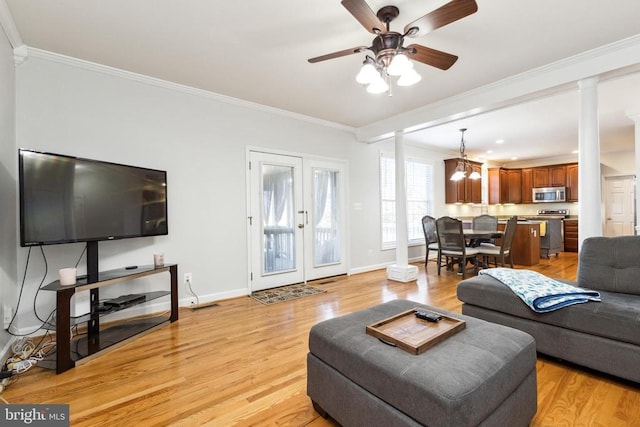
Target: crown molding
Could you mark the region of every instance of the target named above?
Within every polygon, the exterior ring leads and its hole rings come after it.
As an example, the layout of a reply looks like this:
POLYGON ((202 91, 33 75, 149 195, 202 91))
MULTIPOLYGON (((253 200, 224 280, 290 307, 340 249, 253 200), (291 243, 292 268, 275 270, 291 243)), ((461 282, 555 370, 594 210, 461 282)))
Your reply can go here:
POLYGON ((396 130, 401 129, 408 132, 424 129, 513 105, 577 87, 577 82, 583 79, 599 76, 601 81, 640 71, 640 34, 533 69, 398 115, 358 128, 357 135, 359 141, 371 143, 391 137, 396 130))
POLYGON ((192 87, 132 72, 92 62, 27 46, 27 56, 29 57, 57 63, 76 68, 112 76, 152 86, 158 87, 215 101, 286 117, 347 132, 355 135, 355 128, 341 124, 304 115, 256 103, 239 99, 192 87))
POLYGON ((29 55, 28 49, 26 45, 22 45, 13 49, 14 55, 14 62, 16 66, 20 65, 28 59, 28 53, 29 55))
POLYGON ((8 6, 5 0, 0 0, 0 26, 4 31, 11 45, 14 49, 18 48, 24 45, 19 32, 15 24, 15 22, 8 6))

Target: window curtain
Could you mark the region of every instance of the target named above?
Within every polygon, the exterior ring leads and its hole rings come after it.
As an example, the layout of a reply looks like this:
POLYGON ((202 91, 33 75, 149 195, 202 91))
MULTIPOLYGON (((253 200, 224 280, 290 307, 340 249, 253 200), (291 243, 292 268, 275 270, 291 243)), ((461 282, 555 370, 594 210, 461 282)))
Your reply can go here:
POLYGON ((263 207, 264 251, 264 272, 268 273, 292 269, 295 265, 295 240, 293 224, 294 216, 292 212, 293 206, 293 185, 292 168, 288 167, 269 165, 264 165, 262 173, 263 177, 263 207))
POLYGON ((314 260, 316 266, 339 262, 341 258, 341 239, 339 232, 337 198, 337 172, 329 170, 314 170, 314 217, 315 251, 314 260))

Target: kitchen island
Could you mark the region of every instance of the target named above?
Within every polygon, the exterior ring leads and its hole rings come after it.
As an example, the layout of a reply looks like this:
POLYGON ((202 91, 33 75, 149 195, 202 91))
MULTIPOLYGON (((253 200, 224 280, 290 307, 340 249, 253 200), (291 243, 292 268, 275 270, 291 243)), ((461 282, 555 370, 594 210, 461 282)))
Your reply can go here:
MULTIPOLYGON (((518 220, 514 240, 512 245, 513 263, 522 266, 531 266, 539 264, 540 258, 541 236, 540 238, 541 220, 518 220)), ((506 224, 506 220, 499 220, 498 225, 498 230, 504 231, 506 224)), ((463 228, 471 228, 472 224, 471 220, 463 219, 463 228)), ((500 239, 497 239, 496 245, 500 245, 500 239)))
MULTIPOLYGON (((540 260, 540 221, 536 221, 530 220, 524 221, 518 220, 516 231, 512 247, 512 251, 513 261, 515 265, 530 266, 538 264, 540 260)), ((504 230, 506 222, 500 221, 498 225, 498 230, 504 230)))

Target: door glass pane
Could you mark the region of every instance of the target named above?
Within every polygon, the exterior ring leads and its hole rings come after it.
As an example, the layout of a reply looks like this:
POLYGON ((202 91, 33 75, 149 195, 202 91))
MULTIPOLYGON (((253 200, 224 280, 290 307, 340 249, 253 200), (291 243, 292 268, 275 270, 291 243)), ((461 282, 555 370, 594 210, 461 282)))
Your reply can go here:
POLYGON ((295 211, 293 195, 293 167, 262 164, 263 207, 263 248, 264 254, 263 273, 276 273, 295 269, 296 264, 295 255, 295 211))
POLYGON ((314 227, 314 266, 330 264, 340 262, 341 258, 341 240, 339 222, 339 208, 337 204, 338 197, 337 192, 337 171, 316 169, 313 174, 314 178, 314 206, 315 210, 314 215, 315 220, 314 227))

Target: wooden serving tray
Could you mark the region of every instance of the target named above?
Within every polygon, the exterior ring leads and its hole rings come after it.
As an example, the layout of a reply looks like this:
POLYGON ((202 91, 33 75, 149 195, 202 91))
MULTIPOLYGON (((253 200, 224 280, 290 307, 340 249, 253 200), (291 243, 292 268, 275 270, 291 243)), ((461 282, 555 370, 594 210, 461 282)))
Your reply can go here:
MULTIPOLYGON (((387 343, 394 345, 412 354, 419 354, 450 336, 465 328, 465 321, 447 316, 438 312, 427 310, 443 317, 439 322, 429 322, 423 319, 416 317, 414 313, 415 309, 411 309, 370 325, 366 326, 366 333, 382 340, 387 343)), ((416 309, 425 309, 417 306, 416 309)))

